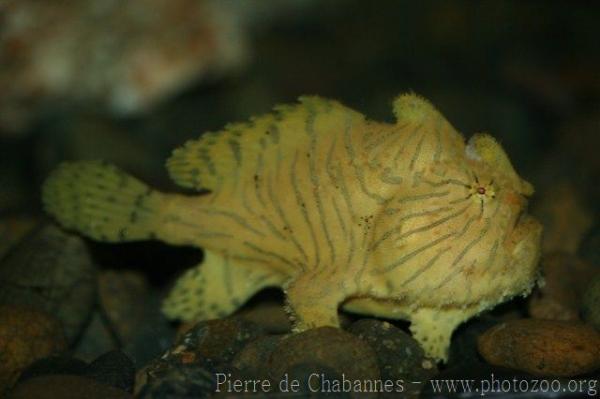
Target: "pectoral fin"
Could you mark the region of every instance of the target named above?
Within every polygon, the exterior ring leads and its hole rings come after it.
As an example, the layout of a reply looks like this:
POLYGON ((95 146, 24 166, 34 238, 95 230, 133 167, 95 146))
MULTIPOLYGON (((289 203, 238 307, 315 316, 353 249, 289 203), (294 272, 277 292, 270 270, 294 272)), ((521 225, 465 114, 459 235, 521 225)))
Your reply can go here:
POLYGON ((163 303, 162 310, 167 317, 187 321, 205 320, 227 316, 235 311, 257 292, 266 287, 280 285, 284 277, 265 268, 261 268, 254 265, 250 267, 231 259, 227 256, 206 250, 203 262, 199 265, 185 272, 176 282, 170 293, 163 303))

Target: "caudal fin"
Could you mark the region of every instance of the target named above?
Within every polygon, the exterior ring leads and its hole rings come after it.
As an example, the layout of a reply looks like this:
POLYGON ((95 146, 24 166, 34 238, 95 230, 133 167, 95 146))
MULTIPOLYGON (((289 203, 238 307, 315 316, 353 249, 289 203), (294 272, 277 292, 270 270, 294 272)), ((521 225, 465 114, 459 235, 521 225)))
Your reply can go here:
POLYGON ((54 170, 44 183, 42 190, 42 198, 45 210, 66 228, 74 230, 96 240, 107 242, 121 242, 155 238, 158 221, 158 214, 163 202, 163 195, 150 189, 147 185, 121 171, 115 166, 99 161, 80 161, 64 163, 54 170))

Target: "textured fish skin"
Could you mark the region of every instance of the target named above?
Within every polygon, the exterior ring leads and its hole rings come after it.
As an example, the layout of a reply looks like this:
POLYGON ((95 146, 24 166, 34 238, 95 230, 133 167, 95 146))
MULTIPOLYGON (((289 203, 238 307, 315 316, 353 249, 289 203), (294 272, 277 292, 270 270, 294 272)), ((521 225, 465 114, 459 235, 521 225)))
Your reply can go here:
POLYGON ((44 208, 64 226, 100 241, 111 242, 156 239, 175 245, 192 245, 205 249, 204 263, 187 271, 177 282, 162 306, 166 315, 173 319, 196 320, 227 316, 259 290, 270 285, 283 288, 295 332, 321 326, 338 326, 338 307, 362 314, 410 320, 413 334, 429 356, 445 361, 452 331, 463 321, 516 295, 527 295, 537 280, 542 226, 526 213, 527 197, 533 194, 533 187, 518 176, 500 145, 488 134, 476 134, 467 142, 429 102, 414 94, 402 94, 393 101, 396 124, 375 122, 333 100, 316 97, 301 97, 298 104, 277 106, 274 112, 243 123, 227 125, 223 131, 205 134, 175 150, 166 165, 171 177, 181 186, 210 192, 194 196, 158 192, 113 166, 95 160, 63 164, 50 175, 43 188, 44 208))

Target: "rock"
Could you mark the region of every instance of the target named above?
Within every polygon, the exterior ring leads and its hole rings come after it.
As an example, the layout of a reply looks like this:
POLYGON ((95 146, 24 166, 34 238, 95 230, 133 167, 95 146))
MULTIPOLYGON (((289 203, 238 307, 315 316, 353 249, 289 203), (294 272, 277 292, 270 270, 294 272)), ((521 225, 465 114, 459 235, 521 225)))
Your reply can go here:
POLYGON ((238 315, 239 317, 252 322, 260 326, 267 332, 273 334, 281 334, 290 332, 292 327, 288 316, 284 309, 284 307, 280 301, 266 300, 252 305, 240 311, 238 315))
MULTIPOLYGON (((16 217, 8 217, 0 220, 0 259, 2 259, 14 245, 15 245, 35 227, 36 223, 35 219, 28 217, 14 216, 16 217)), ((0 209, 4 208, 1 205, 0 209)))
POLYGON ((589 262, 597 267, 600 266, 600 224, 597 224, 592 227, 588 233, 584 238, 579 249, 579 253, 581 257, 585 260, 589 262))
POLYGON ((319 364, 329 368, 339 375, 343 374, 350 380, 379 379, 380 375, 377 363, 377 357, 375 351, 364 341, 351 333, 332 327, 322 327, 289 336, 281 340, 271 356, 269 362, 269 367, 272 379, 279 382, 288 371, 300 364, 319 364))
POLYGON ((135 376, 135 368, 133 362, 121 351, 116 350, 107 353, 99 357, 90 364, 79 359, 65 356, 51 356, 37 361, 22 372, 17 384, 21 384, 30 379, 37 378, 41 376, 58 375, 66 375, 87 377, 94 380, 99 383, 119 389, 123 391, 132 393, 135 376))
POLYGON ((44 358, 33 363, 22 372, 17 382, 19 384, 29 379, 46 375, 84 375, 88 370, 88 364, 82 360, 64 355, 57 355, 44 358))
POLYGON ((20 384, 18 384, 8 397, 8 399, 115 399, 133 399, 133 396, 126 392, 113 387, 102 384, 92 379, 80 376, 66 375, 47 375, 30 379, 20 384))
MULTIPOLYGON (((298 389, 298 394, 303 394, 310 398, 311 393, 315 397, 335 395, 335 398, 353 398, 352 393, 358 395, 360 390, 351 388, 348 392, 344 392, 344 387, 339 385, 334 387, 335 381, 343 381, 343 375, 331 367, 317 362, 312 362, 308 363, 298 363, 291 366, 286 372, 287 377, 286 380, 290 382, 296 380, 299 382, 298 389)), ((289 394, 286 387, 282 394, 289 394)), ((277 380, 276 388, 280 390, 279 383, 277 380)))
POLYGON ((178 338, 176 343, 162 355, 145 366, 137 373, 135 387, 136 396, 144 392, 144 397, 153 398, 158 398, 170 392, 183 392, 187 395, 206 395, 207 390, 214 385, 214 376, 211 371, 229 370, 229 366, 226 366, 245 345, 262 334, 262 330, 254 324, 237 318, 227 318, 199 322, 178 338), (199 378, 195 382, 190 379, 199 378))
POLYGON ((180 358, 183 363, 187 363, 192 362, 196 359, 204 359, 210 362, 230 362, 236 354, 239 351, 250 341, 260 336, 263 332, 258 326, 253 323, 236 318, 227 318, 199 322, 182 336, 178 339, 177 343, 162 357, 173 357, 180 358))
POLYGON ((0 394, 14 384, 23 370, 37 360, 61 352, 66 349, 66 341, 60 323, 47 313, 29 307, 13 305, 0 305, 0 394))
POLYGON ((584 324, 560 321, 529 319, 521 319, 501 323, 482 334, 478 341, 478 349, 483 358, 492 365, 506 367, 541 376, 561 376, 568 377, 588 373, 600 367, 600 333, 590 326, 584 324))
POLYGON ((0 131, 19 133, 27 128, 45 108, 57 100, 103 107, 119 115, 142 112, 186 86, 199 79, 228 74, 242 66, 246 57, 246 37, 237 15, 220 2, 187 0, 151 0, 142 6, 131 3, 108 3, 100 8, 91 0, 80 1, 75 5, 58 4, 53 7, 27 0, 3 8, 3 30, 0 35, 0 57, 7 66, 0 71, 0 86, 6 88, 0 101, 0 131), (78 68, 83 61, 87 68, 78 68), (103 21, 111 21, 110 27, 103 21))
POLYGON ((266 366, 271 355, 278 346, 284 336, 277 335, 266 335, 249 342, 234 358, 231 363, 232 366, 239 370, 244 374, 261 378, 268 378, 268 370, 266 366))
POLYGON ((88 366, 84 375, 106 385, 112 386, 121 390, 132 393, 135 379, 135 367, 132 361, 121 351, 117 350, 106 353, 95 360, 88 366))
POLYGON ((173 341, 175 336, 174 328, 160 311, 160 300, 152 296, 146 304, 151 311, 143 324, 139 326, 131 341, 126 343, 121 349, 138 364, 144 364, 148 362, 153 358, 165 352, 173 341))
POLYGON ((118 339, 111 329, 106 319, 101 314, 99 310, 95 310, 90 321, 83 332, 82 336, 77 342, 74 348, 74 356, 84 360, 90 362, 107 352, 118 349, 119 345, 118 339))
MULTIPOLYGON (((421 381, 425 382, 437 372, 436 362, 426 357, 419 343, 406 333, 388 322, 372 319, 361 319, 350 326, 348 331, 354 334, 366 342, 374 349, 382 379, 387 380, 421 381)), ((408 396, 417 396, 421 387, 418 383, 407 385, 408 390, 403 393, 408 396)))
POLYGON ((83 240, 75 235, 66 233, 54 225, 46 224, 30 234, 0 262, 0 304, 22 304, 43 310, 55 316, 62 324, 68 340, 71 344, 79 337, 91 314, 96 298, 96 271, 83 240))
POLYGON ((135 397, 139 399, 187 398, 205 398, 212 397, 216 389, 216 377, 217 373, 229 373, 230 371, 225 366, 203 363, 205 362, 197 361, 190 363, 182 363, 171 359, 167 360, 159 359, 146 367, 141 372, 143 376, 138 373, 138 377, 136 382, 135 397))
POLYGON ((488 314, 485 314, 475 319, 471 320, 459 327, 453 335, 449 353, 447 368, 467 368, 471 367, 476 368, 484 363, 479 355, 477 348, 477 340, 480 335, 501 321, 488 314))
POLYGON ((581 313, 584 320, 600 331, 600 274, 597 274, 592 280, 586 288, 583 295, 581 313))
MULTIPOLYGON (((139 272, 131 270, 106 270, 99 273, 98 286, 99 300, 103 317, 103 327, 110 336, 108 341, 113 343, 111 346, 105 345, 100 354, 117 346, 140 364, 144 364, 168 349, 168 345, 173 341, 174 334, 173 327, 160 310, 162 297, 159 293, 151 289, 146 277, 139 272)), ((102 334, 100 330, 96 332, 99 339, 107 334, 102 334)))
POLYGON ((112 328, 117 335, 121 344, 131 341, 135 334, 139 325, 143 324, 145 317, 147 313, 146 302, 149 296, 149 288, 145 276, 138 272, 125 270, 124 271, 104 270, 98 274, 98 293, 101 307, 108 320, 112 328))
POLYGON ((579 311, 581 304, 581 297, 586 286, 597 270, 594 266, 573 255, 565 253, 553 253, 545 256, 542 260, 542 271, 544 279, 544 285, 536 288, 528 300, 528 311, 531 317, 540 319, 563 320, 579 320, 579 311))
POLYGON ((584 202, 581 194, 571 181, 565 179, 560 181, 555 181, 538 195, 539 200, 532 208, 531 214, 538 217, 544 227, 544 233, 542 243, 542 253, 561 252, 576 254, 584 236, 592 224, 593 215, 584 202))
POLYGON ((558 140, 556 147, 560 153, 569 156, 572 161, 569 165, 559 164, 562 169, 571 169, 571 178, 575 183, 580 191, 590 200, 590 205, 596 205, 596 213, 600 197, 600 187, 597 183, 600 177, 600 159, 597 154, 596 148, 600 142, 598 132, 598 128, 600 121, 600 113, 596 107, 592 107, 585 109, 587 107, 578 107, 577 112, 570 117, 565 119, 564 124, 557 129, 558 140))

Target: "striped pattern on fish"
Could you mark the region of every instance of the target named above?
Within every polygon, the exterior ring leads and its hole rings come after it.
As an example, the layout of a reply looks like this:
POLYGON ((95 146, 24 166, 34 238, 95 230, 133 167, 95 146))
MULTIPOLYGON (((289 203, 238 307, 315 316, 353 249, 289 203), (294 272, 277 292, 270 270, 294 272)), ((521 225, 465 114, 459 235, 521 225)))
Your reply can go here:
POLYGON ((500 145, 488 134, 476 134, 467 142, 429 102, 413 94, 400 95, 393 103, 396 124, 375 122, 333 100, 316 97, 301 97, 298 104, 277 106, 274 112, 243 123, 227 125, 223 131, 207 133, 175 150, 166 165, 173 180, 184 187, 208 192, 194 196, 158 192, 113 166, 97 161, 66 163, 53 172, 44 185, 43 196, 46 210, 64 226, 97 240, 111 242, 156 239, 175 245, 192 245, 205 249, 204 262, 181 276, 162 307, 168 317, 191 321, 230 315, 262 287, 275 286, 283 288, 295 331, 326 325, 338 326, 338 307, 363 314, 411 320, 411 330, 430 356, 445 361, 451 333, 462 321, 513 296, 529 292, 536 280, 541 226, 525 213, 527 198, 534 192, 532 186, 518 176, 500 145))

